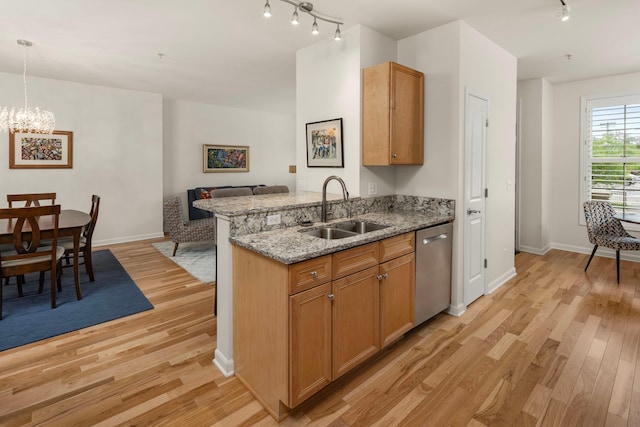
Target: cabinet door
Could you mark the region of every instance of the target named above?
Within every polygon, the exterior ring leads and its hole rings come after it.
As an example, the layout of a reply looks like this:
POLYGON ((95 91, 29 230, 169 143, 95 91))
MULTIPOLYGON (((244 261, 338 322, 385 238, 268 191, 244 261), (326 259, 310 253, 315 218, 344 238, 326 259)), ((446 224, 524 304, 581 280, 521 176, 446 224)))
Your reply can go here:
POLYGON ((375 266, 332 282, 334 298, 333 303, 333 376, 334 380, 360 364, 379 350, 379 282, 377 278, 378 266, 375 266))
POLYGON ((414 326, 415 260, 415 254, 411 253, 379 265, 382 278, 380 285, 380 316, 381 344, 382 348, 395 341, 414 326))
POLYGON ((391 94, 390 145, 390 164, 395 165, 423 164, 423 156, 424 138, 423 131, 424 115, 423 111, 424 99, 424 75, 420 72, 397 64, 391 63, 391 94))
POLYGON ((290 299, 290 399, 289 406, 293 408, 330 383, 331 379, 331 333, 332 309, 330 297, 331 283, 327 283, 289 297, 290 299))

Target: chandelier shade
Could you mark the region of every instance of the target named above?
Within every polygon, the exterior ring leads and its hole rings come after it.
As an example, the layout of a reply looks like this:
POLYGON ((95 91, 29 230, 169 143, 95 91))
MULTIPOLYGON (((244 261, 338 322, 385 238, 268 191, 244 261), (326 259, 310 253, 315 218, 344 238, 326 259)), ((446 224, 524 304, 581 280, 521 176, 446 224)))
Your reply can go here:
POLYGON ((49 111, 39 109, 38 107, 32 108, 28 106, 27 85, 26 77, 27 73, 27 60, 26 49, 32 46, 32 42, 20 39, 16 42, 23 47, 23 77, 24 99, 24 107, 20 108, 14 107, 8 108, 7 106, 0 108, 0 129, 5 132, 16 133, 16 132, 25 133, 33 133, 48 134, 52 133, 55 128, 56 119, 53 113, 49 111))

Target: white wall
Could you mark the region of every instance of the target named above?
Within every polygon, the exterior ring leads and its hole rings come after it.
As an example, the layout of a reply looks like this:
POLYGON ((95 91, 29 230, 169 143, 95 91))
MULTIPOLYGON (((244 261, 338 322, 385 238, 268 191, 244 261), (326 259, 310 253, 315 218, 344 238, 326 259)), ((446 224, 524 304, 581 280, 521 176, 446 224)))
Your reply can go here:
MULTIPOLYGON (((551 224, 552 247, 586 253, 590 252, 592 247, 588 241, 586 228, 578 223, 580 217, 583 213, 579 200, 580 184, 579 180, 580 168, 579 162, 580 156, 580 98, 584 96, 604 96, 634 93, 640 93, 640 73, 630 74, 578 81, 553 85, 554 103, 553 152, 547 157, 552 157, 551 178, 553 185, 549 204, 554 207, 551 217, 551 224)), ((623 251, 622 256, 626 256, 623 251)))
MULTIPOLYGON (((465 90, 488 99, 490 107, 489 115, 491 123, 487 148, 487 180, 490 196, 487 200, 487 258, 489 262, 486 279, 490 289, 501 284, 514 273, 513 261, 515 215, 515 116, 516 94, 516 58, 460 20, 402 40, 398 44, 398 61, 425 73, 426 88, 425 101, 425 164, 420 166, 398 168, 396 172, 396 189, 397 193, 456 199, 456 218, 463 218, 464 172, 464 102, 465 90)), ((463 305, 463 221, 454 222, 452 306, 459 307, 463 305)))
MULTIPOLYGON (((515 219, 516 103, 517 81, 517 61, 515 57, 465 23, 461 21, 461 86, 471 93, 487 97, 489 101, 489 123, 487 149, 487 186, 490 195, 486 200, 486 253, 488 264, 486 271, 486 280, 490 291, 515 274, 514 260, 515 238, 515 219)), ((459 219, 463 214, 459 202, 456 215, 459 219)), ((463 190, 462 179, 459 188, 463 190)))
POLYGON ((520 186, 522 197, 520 197, 520 245, 519 249, 528 252, 542 254, 548 250, 551 242, 551 225, 552 209, 550 203, 552 187, 551 170, 554 149, 553 144, 553 86, 545 79, 531 79, 518 82, 518 97, 520 101, 522 122, 520 126, 520 186))
MULTIPOLYGON (((8 135, 0 133, 0 140, 4 141, 0 150, 0 205, 6 205, 6 193, 55 192, 62 208, 89 211, 92 193, 101 196, 100 214, 94 237, 94 245, 136 240, 162 236, 162 100, 159 94, 122 90, 39 78, 28 77, 30 105, 50 110, 57 116, 56 130, 73 131, 73 169, 8 169, 8 135)), ((0 105, 22 106, 24 102, 21 75, 0 73, 0 105)))
MULTIPOLYGON (((324 180, 331 175, 339 175, 345 182, 351 196, 359 196, 361 155, 360 140, 361 94, 360 39, 360 25, 342 32, 342 39, 339 43, 332 39, 323 40, 307 48, 297 51, 296 64, 296 148, 297 178, 298 190, 321 191, 324 180), (342 117, 343 134, 344 168, 307 168, 306 133, 306 123, 328 120, 342 117)), ((337 182, 333 182, 326 188, 329 193, 341 194, 341 188, 337 182)))
POLYGON ((291 192, 295 191, 295 174, 288 173, 288 166, 296 164, 294 121, 293 115, 248 110, 182 101, 164 99, 164 198, 179 196, 183 198, 183 205, 186 216, 187 208, 187 189, 204 186, 265 184, 266 185, 287 185, 291 192), (203 173, 203 144, 222 145, 238 145, 250 147, 249 172, 211 173, 203 173))

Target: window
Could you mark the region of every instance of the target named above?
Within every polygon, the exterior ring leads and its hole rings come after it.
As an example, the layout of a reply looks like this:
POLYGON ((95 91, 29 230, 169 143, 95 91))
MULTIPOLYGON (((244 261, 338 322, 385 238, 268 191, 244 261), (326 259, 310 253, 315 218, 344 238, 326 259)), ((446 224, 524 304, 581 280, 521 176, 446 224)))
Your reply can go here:
MULTIPOLYGON (((608 200, 618 212, 640 212, 640 95, 600 98, 582 98, 582 121, 581 154, 582 160, 581 203, 587 200, 608 200)), ((580 223, 584 223, 583 215, 580 223)))

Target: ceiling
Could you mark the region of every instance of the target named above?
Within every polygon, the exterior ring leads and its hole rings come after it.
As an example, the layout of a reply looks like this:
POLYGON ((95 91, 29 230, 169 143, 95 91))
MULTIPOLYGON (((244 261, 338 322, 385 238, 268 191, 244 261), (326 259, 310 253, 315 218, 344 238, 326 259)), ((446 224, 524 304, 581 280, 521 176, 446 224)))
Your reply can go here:
MULTIPOLYGON (((333 34, 336 26, 319 21, 320 35, 310 35, 312 18, 302 12, 298 28, 289 24, 294 7, 279 0, 271 0, 272 18, 262 17, 263 0, 4 0, 0 23, 0 72, 22 74, 22 51, 15 41, 23 38, 34 42, 28 52, 28 75, 112 87, 154 92, 169 98, 257 110, 295 113, 295 52, 333 34)), ((565 0, 571 11, 571 19, 564 24, 555 17, 562 7, 559 0, 315 0, 314 6, 317 13, 343 20, 342 33, 360 23, 397 40, 460 19, 517 57, 519 79, 546 77, 553 83, 640 71, 640 0, 565 0)))

